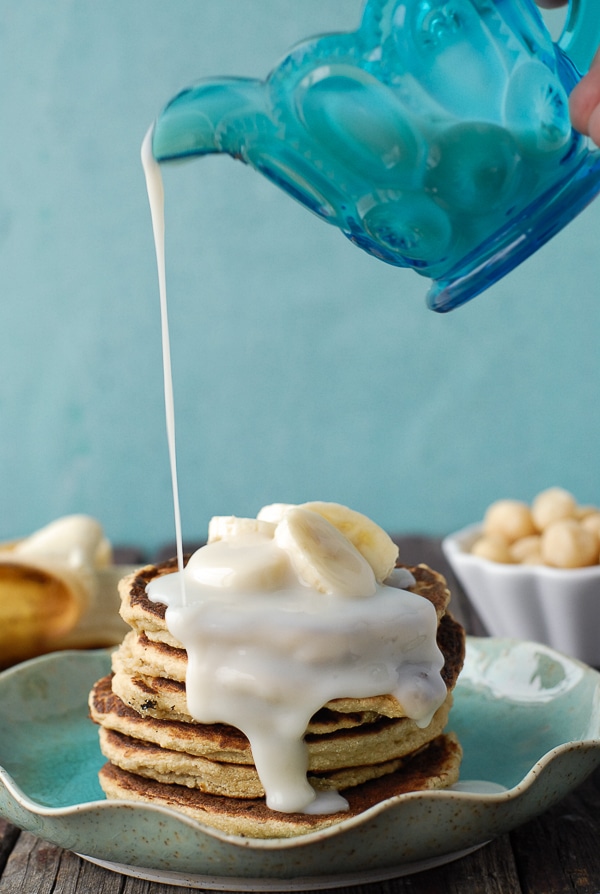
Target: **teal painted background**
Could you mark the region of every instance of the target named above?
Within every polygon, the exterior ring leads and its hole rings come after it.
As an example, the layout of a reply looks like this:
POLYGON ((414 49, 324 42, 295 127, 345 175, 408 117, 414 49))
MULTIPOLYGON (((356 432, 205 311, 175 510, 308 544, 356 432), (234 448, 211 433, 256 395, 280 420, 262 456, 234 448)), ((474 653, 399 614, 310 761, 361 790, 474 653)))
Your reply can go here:
MULTIPOLYGON (((445 317, 425 309, 426 282, 410 271, 396 270, 370 258, 247 168, 224 157, 210 158, 166 170, 168 270, 184 536, 203 537, 210 514, 253 514, 268 501, 338 500, 370 514, 390 530, 442 534, 480 517, 488 502, 503 495, 528 499, 547 485, 570 487, 581 502, 600 502, 599 341, 600 201, 590 208, 554 241, 484 296, 445 317)), ((317 32, 353 28, 358 23, 362 0, 59 0, 49 3, 3 0, 0 16, 0 287, 0 539, 22 536, 65 512, 86 512, 100 518, 112 540, 154 547, 174 534, 163 408, 158 295, 149 216, 139 156, 140 141, 158 110, 177 90, 203 76, 226 74, 262 76, 295 41, 317 32)))

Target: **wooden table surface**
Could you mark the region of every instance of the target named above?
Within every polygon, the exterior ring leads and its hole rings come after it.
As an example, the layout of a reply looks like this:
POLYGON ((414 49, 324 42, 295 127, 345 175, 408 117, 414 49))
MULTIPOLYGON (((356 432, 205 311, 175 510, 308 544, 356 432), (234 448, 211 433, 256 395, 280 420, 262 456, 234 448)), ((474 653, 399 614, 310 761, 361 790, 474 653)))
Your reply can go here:
MULTIPOLYGON (((581 786, 548 812, 483 847, 471 855, 438 868, 380 883, 336 889, 351 894, 499 894, 600 894, 600 768, 581 786)), ((0 894, 178 894, 183 888, 124 876, 96 866, 0 819, 0 894)), ((403 537, 399 539, 402 560, 409 564, 424 561, 446 574, 453 592, 453 612, 470 633, 480 635, 483 631, 441 555, 439 541, 418 537, 403 537)))

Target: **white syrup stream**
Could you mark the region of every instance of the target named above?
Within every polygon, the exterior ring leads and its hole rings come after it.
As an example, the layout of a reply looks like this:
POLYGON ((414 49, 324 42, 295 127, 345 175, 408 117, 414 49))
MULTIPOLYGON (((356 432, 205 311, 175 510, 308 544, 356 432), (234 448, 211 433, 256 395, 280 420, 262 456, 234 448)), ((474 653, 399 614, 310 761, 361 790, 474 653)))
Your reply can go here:
POLYGON ((144 138, 141 151, 141 158, 145 176, 151 214, 158 274, 160 301, 165 409, 174 509, 177 559, 180 576, 182 603, 186 604, 183 568, 183 545, 177 469, 174 403, 170 341, 167 302, 165 251, 164 189, 159 165, 154 158, 152 151, 152 137, 153 127, 151 127, 144 138))

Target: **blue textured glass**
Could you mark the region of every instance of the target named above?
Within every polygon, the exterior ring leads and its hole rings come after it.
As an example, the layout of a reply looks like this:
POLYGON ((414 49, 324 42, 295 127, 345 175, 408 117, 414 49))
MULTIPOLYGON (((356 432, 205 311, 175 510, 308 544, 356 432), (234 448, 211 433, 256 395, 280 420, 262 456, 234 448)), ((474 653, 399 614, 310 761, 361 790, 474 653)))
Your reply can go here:
POLYGON ((320 36, 297 45, 265 80, 222 78, 206 80, 180 93, 166 107, 155 123, 152 149, 158 162, 224 152, 249 164, 372 255, 395 266, 408 267, 433 280, 427 301, 432 309, 444 312, 468 301, 514 268, 569 222, 600 191, 600 153, 571 128, 567 96, 589 64, 600 39, 600 4, 595 0, 572 0, 561 40, 553 43, 532 0, 368 0, 358 31, 320 36))

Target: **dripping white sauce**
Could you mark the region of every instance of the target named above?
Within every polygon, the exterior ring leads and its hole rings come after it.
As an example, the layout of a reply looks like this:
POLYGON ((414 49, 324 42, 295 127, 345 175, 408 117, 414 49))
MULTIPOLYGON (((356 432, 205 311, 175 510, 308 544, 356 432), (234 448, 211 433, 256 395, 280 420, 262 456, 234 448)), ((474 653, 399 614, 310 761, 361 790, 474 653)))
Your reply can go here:
POLYGON ((267 806, 283 812, 332 812, 347 808, 347 802, 333 792, 316 793, 307 780, 308 753, 303 737, 311 717, 330 700, 338 698, 364 698, 388 693, 396 697, 407 715, 424 728, 448 695, 440 674, 444 659, 436 644, 437 616, 431 602, 406 590, 378 584, 374 594, 362 599, 318 592, 302 583, 284 551, 272 537, 252 535, 207 544, 192 556, 185 570, 187 605, 181 604, 179 573, 158 577, 146 588, 150 599, 168 605, 166 617, 169 630, 185 646, 188 655, 187 698, 189 713, 202 723, 223 722, 241 729, 249 739, 256 768, 266 793, 267 806), (211 567, 215 578, 234 580, 234 585, 212 585, 211 567), (263 590, 255 584, 261 567, 265 570, 263 590), (276 569, 276 580, 272 582, 272 569, 276 569))

